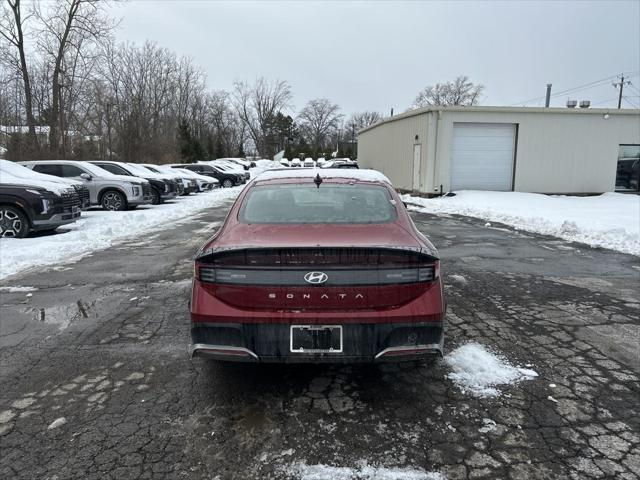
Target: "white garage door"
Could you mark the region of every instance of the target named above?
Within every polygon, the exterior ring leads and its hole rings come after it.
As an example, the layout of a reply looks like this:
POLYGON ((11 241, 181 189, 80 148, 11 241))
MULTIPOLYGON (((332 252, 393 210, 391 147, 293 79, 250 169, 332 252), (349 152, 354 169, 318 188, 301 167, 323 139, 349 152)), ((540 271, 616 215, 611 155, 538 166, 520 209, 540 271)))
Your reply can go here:
POLYGON ((451 165, 451 190, 473 189, 478 190, 508 191, 512 189, 513 166, 514 162, 515 124, 463 123, 454 123, 451 165))

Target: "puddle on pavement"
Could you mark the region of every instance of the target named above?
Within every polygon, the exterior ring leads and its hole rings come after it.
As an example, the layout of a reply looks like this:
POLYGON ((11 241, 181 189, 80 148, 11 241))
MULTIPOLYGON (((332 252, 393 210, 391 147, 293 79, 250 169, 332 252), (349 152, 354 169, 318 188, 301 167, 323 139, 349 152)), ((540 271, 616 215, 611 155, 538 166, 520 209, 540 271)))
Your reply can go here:
POLYGON ((239 418, 237 420, 238 424, 242 426, 244 431, 258 430, 262 429, 268 424, 268 420, 265 414, 264 406, 252 405, 247 407, 239 414, 239 418))
POLYGON ((45 307, 41 307, 33 306, 21 309, 21 313, 31 315, 34 321, 55 325, 62 331, 69 327, 71 323, 89 318, 90 306, 80 301, 67 305, 57 305, 45 307))

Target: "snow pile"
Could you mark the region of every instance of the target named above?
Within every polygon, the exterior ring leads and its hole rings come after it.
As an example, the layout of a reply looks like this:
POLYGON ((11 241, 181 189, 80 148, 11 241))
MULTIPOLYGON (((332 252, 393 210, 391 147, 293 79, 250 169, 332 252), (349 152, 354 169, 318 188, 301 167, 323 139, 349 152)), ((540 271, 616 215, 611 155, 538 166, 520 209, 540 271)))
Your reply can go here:
POLYGON ((453 370, 446 377, 452 380, 464 393, 468 392, 477 397, 496 397, 501 393, 496 387, 502 385, 508 385, 538 377, 537 373, 532 370, 512 366, 506 359, 492 353, 480 344, 471 343, 458 348, 445 356, 444 362, 453 370))
POLYGON ((154 232, 171 227, 172 223, 186 218, 208 208, 219 206, 223 201, 237 196, 241 188, 218 189, 193 196, 178 198, 171 203, 154 206, 143 206, 134 211, 108 211, 96 210, 83 212, 79 220, 75 223, 63 226, 61 230, 71 230, 67 232, 33 238, 29 237, 21 239, 7 238, 0 238, 0 279, 35 266, 53 265, 66 261, 77 260, 95 251, 107 248, 116 242, 124 239, 154 232))
POLYGON ((588 197, 560 196, 513 192, 460 191, 453 197, 443 197, 428 199, 403 195, 404 202, 417 205, 410 208, 423 212, 432 213, 459 214, 507 224, 517 229, 554 236, 570 241, 582 242, 595 247, 601 247, 640 256, 640 196, 611 193, 588 197))
POLYGON ((436 472, 426 472, 422 470, 405 468, 395 468, 373 467, 363 462, 357 468, 343 467, 337 467, 319 464, 320 465, 308 465, 304 463, 298 463, 288 469, 288 474, 302 480, 446 480, 445 476, 436 472))
POLYGON ((256 166, 250 169, 251 175, 252 178, 267 170, 274 168, 278 168, 281 167, 280 163, 275 161, 263 159, 261 160, 256 160, 255 162, 256 166))

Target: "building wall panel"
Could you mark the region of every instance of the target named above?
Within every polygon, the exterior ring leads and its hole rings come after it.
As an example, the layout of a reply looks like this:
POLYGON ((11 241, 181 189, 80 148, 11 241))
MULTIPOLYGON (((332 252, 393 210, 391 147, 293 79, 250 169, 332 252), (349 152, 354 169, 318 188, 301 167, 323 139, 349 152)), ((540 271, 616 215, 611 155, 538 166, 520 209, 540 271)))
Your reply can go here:
POLYGON ((615 110, 567 111, 563 109, 526 109, 491 107, 429 109, 414 115, 407 114, 359 133, 359 161, 363 167, 378 169, 387 175, 398 188, 411 190, 413 186, 413 147, 416 133, 422 145, 421 178, 420 191, 424 193, 438 193, 441 184, 444 191, 450 190, 450 167, 453 139, 453 124, 459 122, 484 123, 509 123, 517 125, 517 137, 514 191, 549 193, 596 193, 614 190, 618 150, 619 144, 640 144, 640 112, 627 110, 622 113, 615 110))

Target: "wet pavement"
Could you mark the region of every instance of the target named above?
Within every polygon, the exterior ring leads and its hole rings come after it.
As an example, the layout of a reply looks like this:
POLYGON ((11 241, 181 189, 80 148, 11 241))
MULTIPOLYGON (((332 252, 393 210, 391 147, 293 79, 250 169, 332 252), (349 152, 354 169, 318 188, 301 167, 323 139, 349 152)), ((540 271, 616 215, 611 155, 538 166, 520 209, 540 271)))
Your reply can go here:
POLYGON ((500 354, 516 365, 525 365, 539 373, 537 378, 502 388, 498 397, 478 398, 460 389, 449 378, 446 363, 356 366, 228 365, 188 358, 189 322, 187 307, 193 253, 224 217, 226 206, 53 270, 28 272, 2 282, 2 286, 34 287, 32 291, 0 292, 0 479, 126 479, 130 478, 259 479, 317 478, 317 464, 344 468, 329 470, 337 478, 391 478, 437 478, 536 479, 640 479, 640 258, 588 247, 462 217, 413 213, 416 224, 439 247, 448 303, 446 351, 473 340, 500 354), (377 477, 364 467, 379 467, 377 477))

